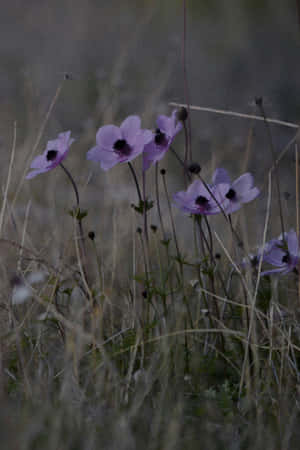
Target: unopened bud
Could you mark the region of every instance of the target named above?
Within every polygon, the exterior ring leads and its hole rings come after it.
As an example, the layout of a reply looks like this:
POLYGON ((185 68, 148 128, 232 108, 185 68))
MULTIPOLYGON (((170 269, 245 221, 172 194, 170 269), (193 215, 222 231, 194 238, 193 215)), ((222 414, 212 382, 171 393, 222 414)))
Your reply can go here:
POLYGON ((201 170, 201 169, 200 165, 196 162, 192 162, 188 167, 189 172, 193 173, 194 174, 198 174, 201 170))
POLYGON ((177 112, 177 118, 178 120, 183 122, 187 120, 188 116, 188 112, 186 108, 185 107, 181 107, 177 112))
POLYGON ((88 234, 88 237, 93 241, 95 239, 95 235, 94 231, 90 231, 88 234))

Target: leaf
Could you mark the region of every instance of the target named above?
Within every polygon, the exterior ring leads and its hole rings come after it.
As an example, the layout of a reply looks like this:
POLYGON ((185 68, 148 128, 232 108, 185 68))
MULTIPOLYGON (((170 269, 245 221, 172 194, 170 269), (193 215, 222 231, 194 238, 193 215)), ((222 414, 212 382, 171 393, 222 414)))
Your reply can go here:
POLYGON ((89 214, 87 210, 80 210, 80 208, 75 208, 68 211, 68 212, 70 216, 75 218, 79 221, 80 221, 89 214))
POLYGON ((139 213, 139 214, 143 214, 144 213, 144 209, 145 207, 147 212, 148 211, 153 208, 154 204, 155 203, 151 200, 146 199, 145 201, 141 200, 138 205, 139 206, 134 205, 134 204, 132 205, 135 211, 139 213))

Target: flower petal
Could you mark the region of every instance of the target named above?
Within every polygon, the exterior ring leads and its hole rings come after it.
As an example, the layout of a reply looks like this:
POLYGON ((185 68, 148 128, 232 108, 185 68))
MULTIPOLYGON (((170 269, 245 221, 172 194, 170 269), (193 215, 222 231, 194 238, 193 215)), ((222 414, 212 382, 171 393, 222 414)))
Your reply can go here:
POLYGON ((297 235, 295 231, 294 230, 290 230, 287 234, 286 232, 286 239, 289 252, 293 255, 297 256, 298 254, 299 247, 299 243, 297 235))
POLYGON ((282 268, 273 269, 262 272, 261 271, 261 276, 263 276, 268 275, 274 273, 279 273, 284 271, 284 267, 280 267, 282 268))
POLYGON ((135 137, 140 131, 141 129, 141 119, 137 116, 133 115, 128 117, 122 122, 122 123, 120 127, 122 134, 123 138, 129 142, 130 144, 135 137))
POLYGON ((30 171, 25 178, 27 179, 31 179, 38 175, 42 173, 48 172, 51 169, 47 168, 43 168, 45 169, 38 169, 30 171))
POLYGON ((260 194, 260 190, 257 188, 255 187, 251 189, 241 197, 243 198, 241 199, 243 203, 247 203, 253 200, 260 194))
POLYGON ((45 157, 44 155, 38 155, 38 156, 34 158, 31 164, 30 168, 35 169, 41 169, 46 168, 49 164, 49 163, 45 157))
POLYGON ((213 175, 213 179, 212 180, 213 184, 226 183, 230 184, 231 182, 228 172, 225 169, 221 168, 217 168, 214 173, 213 175))
POLYGON ((245 173, 235 180, 232 184, 232 188, 236 191, 239 196, 243 196, 245 194, 251 189, 252 189, 253 183, 253 176, 249 173, 245 173))
POLYGON ((122 139, 122 134, 119 127, 118 127, 114 125, 105 125, 99 129, 96 135, 96 141, 98 145, 107 149, 113 149, 113 145, 117 140, 122 139))
POLYGON ((100 163, 101 167, 105 170, 107 170, 112 167, 119 162, 119 159, 117 154, 116 154, 112 151, 107 150, 102 147, 98 146, 95 146, 87 152, 87 159, 96 162, 100 163))

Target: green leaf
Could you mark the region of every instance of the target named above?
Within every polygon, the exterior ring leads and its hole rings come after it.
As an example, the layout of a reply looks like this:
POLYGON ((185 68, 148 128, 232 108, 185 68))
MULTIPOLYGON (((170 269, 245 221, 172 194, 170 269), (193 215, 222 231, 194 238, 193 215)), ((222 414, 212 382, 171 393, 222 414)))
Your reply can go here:
POLYGON ((145 201, 141 200, 138 205, 139 206, 134 205, 134 204, 132 205, 135 211, 139 213, 139 214, 143 214, 144 212, 144 207, 146 210, 147 211, 153 208, 154 204, 155 203, 151 200, 147 200, 147 198, 145 201))
POLYGON ((68 212, 70 216, 75 218, 80 221, 89 214, 87 210, 80 210, 80 208, 75 208, 68 211, 68 212))

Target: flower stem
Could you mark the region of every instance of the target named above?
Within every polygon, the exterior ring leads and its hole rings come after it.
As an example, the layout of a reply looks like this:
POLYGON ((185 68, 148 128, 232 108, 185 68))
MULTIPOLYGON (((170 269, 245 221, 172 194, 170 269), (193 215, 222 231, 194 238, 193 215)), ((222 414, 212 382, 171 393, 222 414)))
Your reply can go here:
POLYGON ((167 239, 167 238, 166 234, 162 217, 161 209, 160 205, 159 190, 159 182, 158 178, 159 164, 160 163, 156 162, 155 167, 155 177, 156 197, 156 203, 159 219, 161 229, 163 238, 165 242, 167 239))
POLYGON ((79 193, 75 182, 71 174, 67 168, 61 163, 59 164, 69 179, 71 183, 75 193, 76 199, 77 209, 79 206, 79 193))
POLYGON ((147 216, 147 208, 146 189, 146 173, 147 172, 143 171, 143 208, 144 226, 144 230, 147 247, 149 246, 148 223, 147 216))
POLYGON ((68 169, 61 163, 59 164, 67 176, 73 187, 76 199, 76 212, 75 212, 79 230, 79 238, 81 242, 81 250, 83 261, 82 267, 85 280, 86 280, 87 283, 88 277, 87 279, 86 262, 87 258, 86 257, 86 252, 85 245, 83 228, 82 223, 82 219, 80 216, 80 202, 78 189, 73 177, 72 176, 68 169))
POLYGON ((137 178, 135 171, 131 163, 129 162, 128 161, 128 165, 130 169, 131 173, 133 177, 139 199, 140 203, 142 202, 142 196, 141 192, 137 178))

